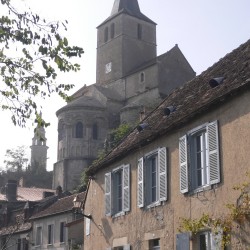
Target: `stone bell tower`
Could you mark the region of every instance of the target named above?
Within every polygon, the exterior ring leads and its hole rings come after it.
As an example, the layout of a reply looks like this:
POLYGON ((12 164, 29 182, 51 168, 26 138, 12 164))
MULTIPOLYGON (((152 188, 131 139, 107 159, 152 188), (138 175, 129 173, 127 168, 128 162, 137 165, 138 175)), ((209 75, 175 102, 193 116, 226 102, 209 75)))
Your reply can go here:
POLYGON ((31 170, 42 169, 46 170, 47 164, 47 153, 48 147, 46 144, 47 139, 46 138, 45 131, 44 127, 41 127, 37 126, 34 132, 34 136, 32 139, 32 145, 30 146, 31 150, 31 170))
POLYGON ((96 84, 105 84, 127 76, 130 72, 146 62, 150 61, 156 57, 156 24, 142 13, 141 13, 138 2, 137 0, 115 0, 110 16, 97 27, 97 59, 96 84))

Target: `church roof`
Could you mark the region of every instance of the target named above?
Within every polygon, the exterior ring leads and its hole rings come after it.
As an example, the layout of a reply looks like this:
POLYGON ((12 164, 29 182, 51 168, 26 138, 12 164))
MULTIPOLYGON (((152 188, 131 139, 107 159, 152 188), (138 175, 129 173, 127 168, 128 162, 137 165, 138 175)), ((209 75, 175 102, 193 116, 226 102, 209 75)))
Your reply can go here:
POLYGON ((121 101, 122 99, 122 98, 118 93, 118 92, 113 89, 100 86, 101 85, 94 84, 96 85, 92 85, 107 98, 115 101, 121 101))
POLYGON ((57 111, 56 114, 57 115, 63 111, 67 110, 80 108, 84 107, 97 108, 104 108, 104 105, 96 99, 92 97, 83 95, 83 96, 80 97, 68 103, 68 104, 57 111))
POLYGON ((136 128, 116 147, 97 163, 92 165, 88 170, 88 174, 92 175, 100 169, 105 167, 126 156, 133 152, 140 147, 148 144, 162 136, 171 133, 200 115, 214 108, 218 108, 223 103, 230 100, 233 96, 241 94, 250 89, 250 40, 249 40, 227 55, 194 79, 188 82, 181 87, 176 89, 153 111, 145 118, 143 122, 148 124, 148 129, 139 133, 136 128), (223 83, 215 87, 210 87, 209 82, 216 77, 224 77, 223 83), (177 109, 172 114, 163 118, 164 114, 163 109, 170 106, 174 106, 177 109))
POLYGON ((132 16, 145 21, 148 22, 155 24, 153 21, 143 14, 141 13, 138 2, 137 0, 115 0, 111 13, 110 17, 105 20, 104 22, 99 25, 100 26, 113 18, 118 15, 122 13, 132 16))

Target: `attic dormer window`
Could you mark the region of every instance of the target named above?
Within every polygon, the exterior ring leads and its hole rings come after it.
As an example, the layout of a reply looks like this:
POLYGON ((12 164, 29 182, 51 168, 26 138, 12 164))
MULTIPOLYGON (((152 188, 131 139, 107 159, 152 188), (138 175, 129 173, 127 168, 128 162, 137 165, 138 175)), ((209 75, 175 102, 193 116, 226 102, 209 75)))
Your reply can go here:
POLYGON ((137 26, 137 36, 140 41, 142 38, 142 26, 143 25, 139 24, 137 26))
POLYGON ((104 42, 107 42, 108 40, 108 34, 109 30, 108 32, 108 27, 106 27, 104 33, 104 42))
POLYGON ((113 39, 115 34, 115 25, 116 24, 112 23, 110 29, 110 35, 111 39, 113 39))

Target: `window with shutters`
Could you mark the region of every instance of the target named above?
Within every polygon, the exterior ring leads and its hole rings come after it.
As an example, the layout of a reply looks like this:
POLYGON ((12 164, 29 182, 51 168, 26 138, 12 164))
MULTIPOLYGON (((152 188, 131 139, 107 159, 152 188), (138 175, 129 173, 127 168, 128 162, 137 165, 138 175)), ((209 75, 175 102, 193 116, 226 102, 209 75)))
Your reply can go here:
POLYGON ((210 232, 212 231, 204 231, 197 233, 193 239, 193 247, 198 250, 218 250, 222 249, 221 245, 222 241, 222 234, 220 230, 219 231, 215 233, 217 234, 210 232))
POLYGON ((130 166, 128 165, 123 165, 110 172, 105 174, 105 214, 109 216, 114 216, 112 215, 118 216, 123 214, 126 212, 130 211, 130 166))
POLYGON ((138 185, 137 198, 138 206, 141 207, 147 206, 148 207, 158 205, 163 201, 167 200, 167 167, 166 148, 160 148, 156 150, 149 153, 143 157, 139 159, 138 164, 138 185))
POLYGON ((180 168, 180 189, 183 194, 190 191, 201 191, 205 188, 220 182, 219 150, 218 133, 218 125, 217 121, 213 121, 215 122, 208 123, 198 127, 190 131, 179 140, 180 168))

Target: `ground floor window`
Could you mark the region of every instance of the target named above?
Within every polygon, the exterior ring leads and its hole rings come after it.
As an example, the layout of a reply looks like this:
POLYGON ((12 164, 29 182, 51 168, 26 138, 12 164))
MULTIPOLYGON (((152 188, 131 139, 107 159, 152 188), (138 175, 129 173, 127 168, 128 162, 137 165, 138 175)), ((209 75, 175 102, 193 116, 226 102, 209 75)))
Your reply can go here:
POLYGON ((154 240, 150 240, 149 243, 149 249, 152 250, 160 250, 160 239, 152 239, 154 240))

